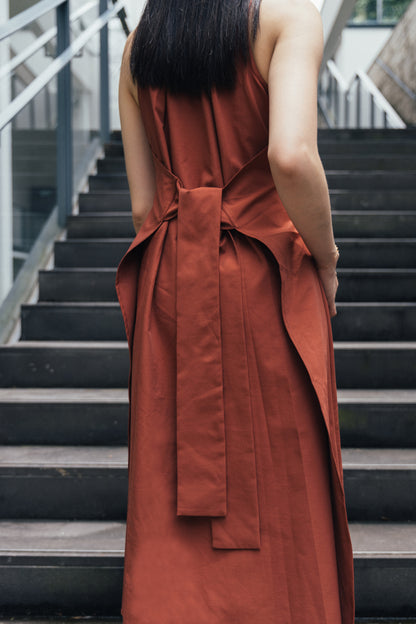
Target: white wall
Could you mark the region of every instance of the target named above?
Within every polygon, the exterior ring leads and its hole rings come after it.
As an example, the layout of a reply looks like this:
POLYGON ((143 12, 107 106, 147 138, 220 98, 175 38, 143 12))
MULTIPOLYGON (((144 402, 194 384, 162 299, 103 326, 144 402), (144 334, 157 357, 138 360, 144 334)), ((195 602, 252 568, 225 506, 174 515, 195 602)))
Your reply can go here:
POLYGON ((342 33, 340 45, 335 55, 334 60, 345 80, 349 83, 355 72, 360 69, 366 72, 383 47, 390 36, 392 31, 392 27, 377 27, 373 28, 369 27, 345 27, 342 33))

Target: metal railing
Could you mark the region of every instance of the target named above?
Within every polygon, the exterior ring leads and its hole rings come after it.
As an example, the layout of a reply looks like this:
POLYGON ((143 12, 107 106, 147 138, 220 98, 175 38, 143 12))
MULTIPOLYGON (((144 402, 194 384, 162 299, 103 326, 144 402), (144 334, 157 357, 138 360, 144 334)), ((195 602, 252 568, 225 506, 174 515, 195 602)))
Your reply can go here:
MULTIPOLYGON (((18 195, 20 190, 13 171, 12 152, 12 139, 18 127, 17 120, 26 115, 26 106, 29 116, 28 131, 33 128, 34 104, 44 94, 50 110, 52 102, 56 117, 51 144, 56 151, 54 160, 56 185, 51 196, 56 198, 56 206, 36 240, 30 239, 34 242, 27 260, 40 242, 45 248, 45 241, 49 236, 49 243, 65 227, 67 218, 72 213, 77 190, 74 186, 73 164, 74 156, 74 132, 73 124, 74 78, 71 61, 90 45, 91 41, 100 42, 96 63, 100 64, 96 75, 99 79, 98 91, 92 96, 98 107, 98 135, 102 142, 108 141, 110 134, 109 78, 109 37, 108 24, 115 16, 120 19, 125 35, 129 33, 123 0, 90 0, 70 14, 70 0, 42 0, 0 25, 0 50, 1 54, 0 71, 0 158, 1 172, 0 207, 0 334, 5 316, 10 313, 11 300, 21 301, 23 290, 28 290, 29 281, 34 279, 32 274, 29 279, 27 267, 23 266, 23 284, 13 277, 13 262, 20 257, 24 259, 25 253, 13 248, 13 224, 16 219, 13 209, 22 210, 14 194, 18 195), (26 81, 19 80, 20 93, 11 93, 17 77, 16 68, 25 68, 35 54, 50 44, 56 38, 56 55, 40 73, 26 81), (48 27, 33 41, 22 46, 11 59, 9 53, 11 37, 26 33, 33 22, 50 25, 50 15, 54 10, 57 22, 52 28, 48 27), (97 15, 87 27, 83 22, 80 34, 71 40, 71 26, 96 7, 97 15), (50 221, 53 216, 55 224, 52 228, 50 221)), ((29 170, 18 175, 33 177, 34 173, 29 170)), ((36 262, 32 262, 34 269, 31 273, 36 274, 36 262)), ((27 193, 39 190, 31 186, 27 193)), ((81 161, 76 150, 74 159, 81 161)), ((52 120, 47 127, 54 127, 52 120)))
POLYGON ((329 60, 323 70, 320 78, 318 92, 318 106, 330 128, 406 128, 406 124, 401 118, 368 76, 361 70, 357 71, 348 85, 333 60, 329 60))

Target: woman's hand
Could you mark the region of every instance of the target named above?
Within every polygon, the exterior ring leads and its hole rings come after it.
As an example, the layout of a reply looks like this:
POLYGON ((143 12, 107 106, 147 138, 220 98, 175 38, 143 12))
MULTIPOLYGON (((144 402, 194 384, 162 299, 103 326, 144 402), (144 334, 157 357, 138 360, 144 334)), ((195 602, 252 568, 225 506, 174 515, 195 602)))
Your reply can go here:
POLYGON ((335 266, 333 267, 318 267, 318 273, 320 278, 323 285, 329 308, 329 312, 331 317, 335 316, 337 313, 335 301, 336 293, 339 285, 335 266))

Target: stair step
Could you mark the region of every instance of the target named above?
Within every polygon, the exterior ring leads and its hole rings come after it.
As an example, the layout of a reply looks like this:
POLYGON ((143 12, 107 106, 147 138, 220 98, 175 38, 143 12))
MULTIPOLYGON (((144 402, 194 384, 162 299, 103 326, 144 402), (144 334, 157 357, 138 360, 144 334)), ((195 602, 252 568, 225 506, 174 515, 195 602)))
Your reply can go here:
POLYGON ((416 525, 412 523, 400 523, 386 522, 382 523, 364 522, 351 522, 349 526, 354 555, 355 594, 356 600, 356 614, 360 616, 383 616, 383 622, 385 617, 416 617, 416 594, 414 590, 416 583, 416 525))
POLYGON ((338 398, 339 420, 342 447, 372 447, 385 448, 416 447, 416 390, 374 390, 338 389, 338 398))
MULTIPOLYGON (((24 341, 9 345, 0 345, 0 387, 123 387, 127 386, 129 362, 127 342, 63 341, 24 341)), ((338 388, 354 389, 413 389, 416 372, 416 342, 334 342, 338 388)))
POLYGON ((135 235, 131 212, 120 213, 110 212, 106 214, 83 213, 68 217, 67 222, 67 239, 98 238, 128 238, 133 239, 135 235))
MULTIPOLYGON (((326 170, 325 173, 329 189, 368 189, 374 187, 380 189, 409 189, 416 190, 416 177, 414 172, 408 172, 400 171, 390 172, 388 177, 384 171, 376 172, 360 172, 355 170, 351 171, 350 170, 338 171, 326 170)), ((127 175, 123 174, 107 174, 98 174, 89 176, 89 189, 93 191, 98 190, 117 190, 128 189, 127 175)))
POLYGON ((81 268, 74 269, 68 268, 56 268, 52 270, 39 270, 39 301, 77 301, 81 302, 96 301, 117 301, 117 296, 115 286, 116 268, 95 268, 91 269, 81 268))
MULTIPOLYGON (((15 446, 0 446, 0 479, 2 495, 0 502, 0 518, 107 519, 121 519, 126 514, 127 480, 127 446, 73 446, 29 445, 15 446)), ((343 470, 348 519, 364 521, 377 520, 401 521, 416 520, 416 448, 399 449, 355 448, 342 449, 343 470)))
MULTIPOLYGON (((339 261, 339 268, 416 268, 416 255, 415 250, 416 238, 335 238, 341 253, 339 261)), ((55 256, 55 266, 59 268, 70 267, 79 267, 90 268, 97 267, 116 268, 132 242, 131 238, 103 238, 85 239, 79 238, 60 241, 56 241, 54 246, 55 256)))
POLYGON ((330 190, 330 197, 331 207, 333 211, 338 210, 370 210, 374 211, 389 210, 395 211, 412 210, 416 210, 416 191, 408 189, 398 189, 392 190, 386 189, 380 190, 375 188, 373 189, 361 189, 357 190, 345 189, 334 189, 330 190))
POLYGON ((416 340, 416 303, 394 303, 367 302, 363 303, 337 303, 337 313, 332 322, 333 336, 335 341, 393 341, 416 340))
MULTIPOLYGON (((345 140, 341 141, 328 139, 322 139, 318 137, 318 149, 321 157, 328 155, 351 155, 359 157, 369 155, 405 155, 414 156, 415 152, 415 139, 408 140, 375 140, 371 141, 365 140, 345 140)), ((110 142, 105 144, 105 156, 109 158, 118 158, 123 157, 123 147, 121 142, 110 142)))
MULTIPOLYGON (((416 211, 383 211, 377 213, 373 211, 348 211, 333 211, 332 218, 335 236, 345 238, 358 235, 365 237, 408 237, 409 232, 416 232, 416 211)), ((68 217, 67 224, 67 239, 88 238, 134 238, 135 234, 131 213, 114 212, 106 214, 85 213, 68 217)))
MULTIPOLYGON (((318 130, 318 140, 330 140, 342 143, 346 141, 353 141, 364 140, 368 142, 375 142, 388 139, 390 143, 397 141, 414 141, 416 137, 416 127, 408 127, 403 129, 381 128, 337 128, 333 129, 326 128, 318 130)), ((121 134, 116 132, 111 139, 121 140, 121 134)))
MULTIPOLYGON (((0 388, 0 444, 15 445, 19 444, 94 445, 116 446, 127 444, 128 400, 127 389, 113 388, 0 388)), ((381 448, 416 447, 416 390, 338 390, 339 417, 342 447, 376 447, 381 448)))
MULTIPOLYGON (((336 170, 375 170, 394 171, 411 170, 416 171, 416 158, 414 153, 405 155, 403 153, 391 154, 378 151, 374 154, 326 154, 324 148, 321 158, 325 169, 336 170)), ((120 155, 103 158, 97 160, 97 172, 100 174, 126 172, 124 157, 120 155)))
MULTIPOLYGON (((106 191, 104 192, 100 191, 85 193, 81 193, 79 196, 79 211, 81 215, 86 212, 95 212, 100 213, 124 211, 131 213, 131 204, 129 191, 126 190, 122 191, 106 191)), ((416 200, 412 203, 415 204, 416 200)))
MULTIPOLYGON (((338 269, 339 287, 337 294, 337 302, 390 301, 416 301, 416 269, 342 269, 338 269)), ((117 301, 115 286, 116 269, 86 268, 56 268, 52 270, 40 270, 39 275, 39 301, 75 301, 84 302, 101 301, 106 302, 117 301)))
POLYGON ((51 615, 76 615, 76 621, 80 621, 80 615, 118 616, 120 612, 124 559, 125 520, 121 521, 94 521, 18 520, 0 521, 0 584, 3 588, 0 604, 1 616, 13 617, 14 623, 17 616, 48 616, 49 624, 51 615))
POLYGON ((30 445, 26 446, 0 446, 0 479, 2 495, 0 502, 0 518, 97 519, 123 519, 126 515, 127 491, 127 446, 100 447, 96 446, 45 446, 30 445))
MULTIPOLYGON (((318 140, 329 140, 343 143, 347 141, 352 141, 356 142, 360 140, 364 140, 368 142, 388 139, 390 144, 396 141, 402 141, 404 142, 416 140, 416 128, 411 126, 404 129, 394 128, 318 128, 318 140)), ((121 130, 115 130, 111 132, 110 142, 121 142, 121 130)))
MULTIPOLYGON (((410 189, 384 190, 373 189, 369 190, 330 189, 330 197, 332 210, 366 210, 379 211, 388 210, 393 211, 416 210, 416 191, 410 189)), ((117 191, 97 191, 79 194, 79 210, 81 214, 88 212, 131 212, 130 192, 126 189, 117 191)))
POLYGON ((416 342, 338 342, 334 343, 337 383, 337 388, 354 389, 413 389, 416 372, 416 342))
MULTIPOLYGON (((416 268, 416 238, 335 238, 341 253, 339 264, 339 268, 416 268)), ((81 267, 90 268, 97 267, 116 268, 133 240, 122 238, 102 239, 72 239, 55 242, 54 248, 55 258, 55 266, 59 268, 70 267, 81 267)))
MULTIPOLYGON (((0 608, 3 615, 13 616, 13 622, 18 623, 15 616, 31 614, 41 616, 59 614, 60 623, 63 615, 77 614, 77 621, 83 620, 81 614, 106 617, 119 616, 121 603, 125 540, 125 521, 102 521, 13 520, 0 522, 1 584, 4 590, 0 608)), ((356 614, 364 624, 411 624, 407 617, 416 614, 416 596, 413 590, 416 582, 416 525, 412 523, 369 523, 351 522, 349 526, 354 556, 356 614), (389 620, 385 617, 401 616, 407 619, 402 620, 389 620), (374 617, 366 618, 370 612, 374 617)), ((31 620, 33 624, 46 624, 45 620, 35 622, 31 620)))
POLYGON ((361 521, 386 520, 390 521, 399 520, 416 520, 416 448, 379 449, 375 448, 347 448, 342 450, 342 457, 344 476, 344 482, 348 519, 361 521))
POLYGON ((416 301, 416 269, 341 269, 337 269, 339 283, 339 287, 337 293, 337 302, 351 302, 349 303, 370 302, 407 301, 412 302, 416 301))
MULTIPOLYGON (((21 340, 92 340, 109 341, 126 340, 125 331, 122 314, 118 302, 83 303, 40 302, 32 304, 22 304, 21 309, 21 340)), ((362 340, 387 341, 416 340, 416 303, 391 303, 369 302, 367 303, 338 303, 336 316, 332 325, 334 339, 340 341, 362 340)))
POLYGON ((119 446, 127 444, 128 416, 128 396, 127 389, 51 388, 2 388, 0 392, 0 444, 24 444, 89 445, 119 446))

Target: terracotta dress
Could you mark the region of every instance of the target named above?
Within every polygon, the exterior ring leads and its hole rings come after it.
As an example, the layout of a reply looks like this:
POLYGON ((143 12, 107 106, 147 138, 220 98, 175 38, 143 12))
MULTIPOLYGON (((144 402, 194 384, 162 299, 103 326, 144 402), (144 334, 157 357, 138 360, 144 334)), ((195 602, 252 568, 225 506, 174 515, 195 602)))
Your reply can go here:
POLYGON ((152 209, 117 268, 116 286, 129 344, 129 479, 122 608, 123 624, 352 624, 354 620, 353 556, 345 505, 331 324, 325 296, 311 255, 288 216, 276 190, 267 161, 268 123, 268 91, 251 55, 249 63, 239 67, 236 89, 197 99, 171 95, 160 89, 138 90, 141 109, 156 168, 157 191, 152 209))

